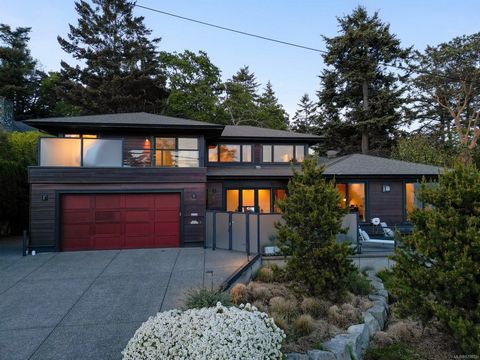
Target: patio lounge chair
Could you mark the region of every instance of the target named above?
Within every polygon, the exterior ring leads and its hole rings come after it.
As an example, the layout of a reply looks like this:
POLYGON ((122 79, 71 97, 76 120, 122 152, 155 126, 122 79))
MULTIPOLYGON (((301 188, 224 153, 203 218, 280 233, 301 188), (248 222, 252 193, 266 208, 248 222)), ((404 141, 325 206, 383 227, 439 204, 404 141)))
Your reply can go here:
POLYGON ((359 228, 359 238, 362 244, 371 243, 369 244, 374 244, 389 245, 394 246, 395 244, 395 240, 391 239, 371 239, 367 232, 359 228))

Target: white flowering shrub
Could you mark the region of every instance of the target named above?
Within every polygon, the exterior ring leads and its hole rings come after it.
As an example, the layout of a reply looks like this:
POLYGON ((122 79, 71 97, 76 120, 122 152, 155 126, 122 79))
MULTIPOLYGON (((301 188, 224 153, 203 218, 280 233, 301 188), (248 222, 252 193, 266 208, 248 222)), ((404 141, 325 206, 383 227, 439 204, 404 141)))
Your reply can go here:
POLYGON ((160 313, 150 318, 140 326, 122 353, 124 360, 190 359, 194 360, 237 359, 282 359, 281 346, 286 334, 274 323, 273 319, 250 304, 242 305, 238 308, 234 307, 225 307, 218 302, 215 307, 186 310, 188 311, 172 310, 160 313))

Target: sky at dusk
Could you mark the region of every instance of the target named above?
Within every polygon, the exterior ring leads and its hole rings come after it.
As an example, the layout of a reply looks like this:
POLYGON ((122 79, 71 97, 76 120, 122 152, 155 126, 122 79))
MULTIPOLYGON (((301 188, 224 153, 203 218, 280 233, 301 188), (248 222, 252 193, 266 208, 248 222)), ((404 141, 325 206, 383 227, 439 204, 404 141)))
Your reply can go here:
MULTIPOLYGON (((240 1, 226 0, 138 0, 138 4, 240 30, 320 49, 325 48, 321 35, 329 37, 336 35, 338 28, 336 18, 348 14, 358 5, 364 5, 369 12, 379 11, 381 19, 390 24, 392 32, 396 34, 404 47, 413 46, 417 49, 447 41, 456 36, 480 31, 478 16, 480 12, 480 0, 362 0, 316 0, 291 1, 283 0, 244 0, 240 1)), ((146 25, 152 29, 154 37, 161 37, 160 50, 181 52, 186 49, 207 52, 212 62, 219 67, 225 80, 230 77, 243 65, 248 65, 263 86, 270 79, 279 100, 292 117, 299 99, 305 92, 314 97, 319 87, 319 75, 323 66, 321 55, 317 53, 251 38, 187 22, 136 7, 135 14, 144 16, 146 25)), ((13 27, 28 26, 32 28, 30 47, 33 57, 39 60, 45 71, 60 69, 60 60, 71 61, 70 57, 62 51, 56 39, 57 35, 66 36, 68 32, 68 23, 76 24, 77 15, 74 9, 74 2, 69 0, 1 0, 0 23, 5 23, 13 27)))

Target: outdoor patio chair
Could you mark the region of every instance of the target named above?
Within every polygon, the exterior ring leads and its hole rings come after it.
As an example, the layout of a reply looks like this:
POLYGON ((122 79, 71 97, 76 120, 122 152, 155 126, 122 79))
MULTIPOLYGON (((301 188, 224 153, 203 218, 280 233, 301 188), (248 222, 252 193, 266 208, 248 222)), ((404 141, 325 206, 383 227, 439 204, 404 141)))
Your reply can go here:
POLYGON ((359 228, 359 237, 360 241, 364 244, 367 243, 374 244, 389 245, 394 246, 395 242, 393 239, 371 239, 367 232, 359 228))
POLYGON ((380 225, 383 231, 385 237, 393 239, 395 235, 394 231, 390 228, 388 226, 386 222, 381 222, 380 225))

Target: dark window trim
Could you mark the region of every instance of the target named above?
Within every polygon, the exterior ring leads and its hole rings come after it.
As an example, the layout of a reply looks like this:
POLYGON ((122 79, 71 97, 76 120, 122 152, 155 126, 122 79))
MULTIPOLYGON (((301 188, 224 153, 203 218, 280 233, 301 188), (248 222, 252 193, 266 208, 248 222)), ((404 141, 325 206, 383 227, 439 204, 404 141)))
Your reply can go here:
POLYGON ((279 214, 274 211, 275 207, 274 190, 285 190, 287 193, 287 187, 275 186, 261 186, 255 185, 257 186, 250 186, 240 187, 236 186, 228 187, 224 187, 223 191, 223 203, 222 205, 223 211, 227 211, 227 190, 237 190, 239 191, 237 211, 242 212, 238 210, 240 210, 243 199, 242 190, 254 190, 254 201, 255 213, 264 214, 279 214), (258 190, 270 190, 270 213, 259 213, 258 194, 258 190))
MULTIPOLYGON (((370 219, 369 198, 369 181, 365 180, 343 180, 339 181, 335 181, 335 185, 343 184, 347 185, 348 184, 364 184, 364 190, 365 194, 364 205, 365 209, 364 220, 360 222, 363 223, 368 223, 370 222, 366 219, 370 219)), ((347 201, 346 200, 347 204, 349 199, 348 194, 348 186, 346 186, 345 189, 345 194, 347 201)))
POLYGON ((206 149, 207 147, 207 152, 206 156, 207 160, 207 164, 212 165, 220 164, 224 165, 233 164, 239 164, 243 163, 246 164, 250 164, 254 163, 254 143, 236 143, 232 142, 226 143, 228 142, 220 142, 212 144, 207 144, 206 149), (232 161, 228 162, 224 161, 220 161, 220 145, 233 145, 240 146, 240 161, 232 161), (251 161, 243 161, 243 146, 251 146, 251 161), (217 150, 217 161, 209 161, 209 147, 215 145, 217 150))
POLYGON ((276 165, 281 164, 302 163, 303 161, 301 162, 297 161, 296 156, 296 147, 299 146, 303 146, 304 151, 304 160, 308 153, 308 144, 302 143, 303 144, 295 143, 262 143, 261 146, 261 161, 259 161, 263 164, 272 164, 276 165), (292 161, 286 162, 276 162, 274 161, 275 155, 275 146, 293 146, 293 156, 292 161), (268 162, 264 161, 263 154, 263 147, 266 146, 271 146, 271 161, 268 162))
POLYGON ((174 152, 183 151, 189 151, 194 152, 194 151, 198 153, 198 167, 200 167, 200 138, 195 136, 179 136, 175 135, 169 136, 156 135, 151 137, 151 167, 174 168, 180 167, 178 166, 167 166, 163 165, 163 158, 161 158, 162 165, 158 166, 156 164, 156 152, 157 150, 163 153, 163 151, 176 151, 174 152), (197 149, 189 149, 179 148, 179 138, 197 139, 197 149), (175 148, 167 148, 157 147, 156 138, 173 138, 175 142, 175 148))

